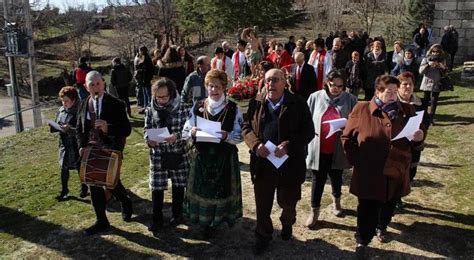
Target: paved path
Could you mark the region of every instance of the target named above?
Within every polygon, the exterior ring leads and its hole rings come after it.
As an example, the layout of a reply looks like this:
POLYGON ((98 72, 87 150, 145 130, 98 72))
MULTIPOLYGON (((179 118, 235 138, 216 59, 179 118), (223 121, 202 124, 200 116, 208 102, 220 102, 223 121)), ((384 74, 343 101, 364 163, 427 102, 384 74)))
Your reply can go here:
MULTIPOLYGON (((15 121, 15 116, 13 115, 6 118, 1 122, 0 120, 0 137, 3 137, 16 134, 15 121)), ((0 118, 1 118, 14 112, 13 105, 13 101, 12 97, 7 96, 5 92, 0 92, 0 118)), ((23 123, 25 131, 29 130, 29 129, 33 128, 33 110, 29 110, 22 113, 23 119, 23 123)), ((22 109, 29 107, 31 107, 31 99, 20 98, 20 102, 22 109)), ((44 116, 42 116, 43 120, 44 123, 44 116)))

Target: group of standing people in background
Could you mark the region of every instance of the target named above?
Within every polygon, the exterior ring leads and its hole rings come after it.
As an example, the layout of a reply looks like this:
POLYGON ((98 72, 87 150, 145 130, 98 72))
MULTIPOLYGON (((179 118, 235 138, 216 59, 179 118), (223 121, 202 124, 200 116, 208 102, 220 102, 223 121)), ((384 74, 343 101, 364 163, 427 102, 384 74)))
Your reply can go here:
MULTIPOLYGON (((224 222, 231 226, 242 216, 242 194, 237 145, 244 141, 250 152, 250 171, 254 188, 257 219, 254 251, 258 256, 266 251, 274 231, 271 217, 274 195, 282 211, 280 219, 282 224, 281 239, 292 239, 292 227, 296 221, 296 206, 301 197, 301 187, 308 169, 312 172, 311 207, 305 222, 307 228, 318 226, 323 191, 328 175, 332 185, 332 213, 338 217, 345 217, 341 202, 343 170, 353 168, 350 192, 358 198, 357 215, 356 250, 361 256, 374 236, 386 243, 387 229, 396 206, 409 192, 429 126, 433 122, 440 90, 444 90, 440 83, 447 73, 446 52, 454 56, 455 51, 438 44, 429 45, 425 40, 425 28, 421 27, 414 37, 415 49, 405 48, 401 41, 394 42, 393 52, 386 52, 386 43, 382 37, 370 38, 366 33, 350 32, 332 33, 324 40, 321 34, 313 41, 291 36, 286 44, 274 41, 262 42, 253 28, 247 28, 241 33, 234 52, 226 41, 214 51, 215 57, 199 56, 196 60, 181 46, 166 46, 150 55, 146 46, 140 47, 134 62, 133 75, 117 57, 112 60, 111 85, 116 88, 117 97, 107 94, 102 76, 82 62, 75 72, 76 88, 64 87, 59 94, 63 104, 55 121, 62 126, 60 149, 61 181, 63 188, 57 199, 65 199, 68 193, 67 184, 70 169, 76 169, 81 150, 89 140, 89 132, 98 129, 108 146, 123 150, 130 128, 127 118, 131 113, 128 91, 130 82, 135 79, 139 113, 145 115, 144 140, 149 148, 149 187, 151 191, 153 214, 149 230, 159 233, 164 224, 163 205, 169 177, 172 182, 172 216, 169 222, 172 227, 183 223, 185 214, 190 222, 201 224, 205 238, 214 237, 216 228, 224 222), (252 76, 258 80, 258 94, 250 101, 245 117, 236 103, 227 97, 226 90, 234 80, 252 76), (427 111, 422 124, 412 140, 402 139, 391 141, 417 111, 427 111), (196 138, 201 118, 221 124, 218 142, 201 142, 196 138), (343 131, 329 136, 330 126, 324 122, 342 118, 349 120, 343 131), (146 130, 165 127, 171 135, 162 142, 153 141, 146 130), (269 156, 289 158, 277 168, 268 160, 269 156), (420 81, 423 99, 417 97, 413 92, 420 81), (358 101, 359 90, 364 90, 364 101, 358 101), (89 99, 87 95, 99 95, 102 99, 89 99), (92 120, 96 115, 103 115, 100 120, 92 120), (156 74, 160 79, 151 83, 156 74)), ((88 236, 106 230, 110 225, 105 215, 106 194, 101 187, 90 187, 97 222, 85 231, 88 236)), ((123 220, 130 221, 133 213, 132 204, 123 186, 120 182, 116 189, 109 191, 122 202, 123 220)), ((89 195, 87 186, 81 186, 81 197, 89 195)), ((451 35, 442 41, 452 42, 454 29, 449 29, 451 35)))

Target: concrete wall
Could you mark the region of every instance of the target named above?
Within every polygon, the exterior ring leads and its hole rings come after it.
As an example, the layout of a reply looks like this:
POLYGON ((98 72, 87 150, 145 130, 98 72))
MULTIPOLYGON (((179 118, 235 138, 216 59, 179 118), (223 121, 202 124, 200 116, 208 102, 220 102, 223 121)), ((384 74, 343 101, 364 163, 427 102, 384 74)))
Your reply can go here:
POLYGON ((446 25, 453 25, 459 34, 459 49, 456 55, 455 63, 461 63, 470 60, 474 60, 474 0, 431 0, 435 3, 434 19, 432 27, 433 29, 433 43, 440 43, 444 32, 442 28, 446 25))

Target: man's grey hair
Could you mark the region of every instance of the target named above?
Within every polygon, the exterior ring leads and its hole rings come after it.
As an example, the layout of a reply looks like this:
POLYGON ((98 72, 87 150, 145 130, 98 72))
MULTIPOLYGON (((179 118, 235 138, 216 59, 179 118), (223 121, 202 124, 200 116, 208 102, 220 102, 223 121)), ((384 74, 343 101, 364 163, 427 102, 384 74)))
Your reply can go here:
POLYGON ((229 44, 227 41, 223 41, 222 44, 222 48, 225 48, 226 45, 230 45, 229 44))
POLYGON ((93 70, 89 72, 88 72, 86 76, 85 81, 86 85, 88 85, 93 81, 97 79, 103 79, 101 74, 97 71, 93 70))

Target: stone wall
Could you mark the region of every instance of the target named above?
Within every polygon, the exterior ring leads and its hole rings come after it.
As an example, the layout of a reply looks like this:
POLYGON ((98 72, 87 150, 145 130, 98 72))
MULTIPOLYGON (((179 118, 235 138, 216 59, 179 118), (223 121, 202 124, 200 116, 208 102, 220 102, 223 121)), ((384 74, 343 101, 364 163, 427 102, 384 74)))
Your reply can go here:
POLYGON ((434 19, 432 27, 433 29, 433 43, 441 43, 441 38, 444 32, 443 27, 447 25, 453 25, 459 34, 459 49, 457 53, 455 62, 459 64, 465 61, 474 60, 474 0, 432 0, 435 4, 434 19))

